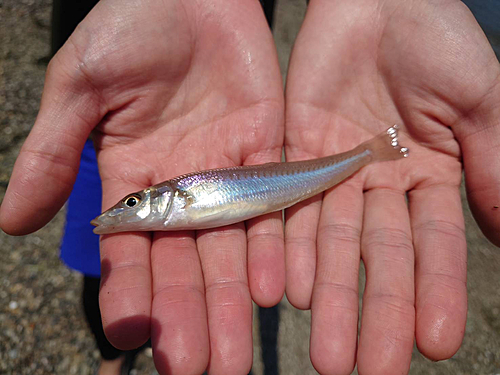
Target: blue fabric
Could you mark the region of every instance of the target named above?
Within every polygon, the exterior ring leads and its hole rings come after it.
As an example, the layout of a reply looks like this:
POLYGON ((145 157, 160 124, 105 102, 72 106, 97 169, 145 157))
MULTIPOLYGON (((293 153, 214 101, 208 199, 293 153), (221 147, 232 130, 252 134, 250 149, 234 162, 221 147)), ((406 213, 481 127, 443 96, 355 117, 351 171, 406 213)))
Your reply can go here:
POLYGON ((79 172, 67 205, 66 223, 64 235, 62 241, 60 257, 66 265, 88 276, 99 277, 100 273, 99 242, 99 236, 92 232, 93 227, 90 223, 91 220, 101 213, 102 190, 100 177, 98 171, 96 157, 92 142, 88 140, 85 145, 82 154, 79 172))

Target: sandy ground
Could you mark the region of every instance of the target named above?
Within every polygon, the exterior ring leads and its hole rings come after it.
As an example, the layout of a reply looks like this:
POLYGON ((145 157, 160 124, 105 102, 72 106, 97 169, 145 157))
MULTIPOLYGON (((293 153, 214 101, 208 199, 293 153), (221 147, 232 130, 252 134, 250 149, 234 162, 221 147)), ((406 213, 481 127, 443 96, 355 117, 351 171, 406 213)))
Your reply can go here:
MULTIPOLYGON (((98 352, 84 320, 80 304, 81 276, 67 269, 58 259, 58 248, 65 217, 62 211, 49 225, 32 235, 16 238, 0 233, 0 374, 93 374, 98 361, 98 352)), ((34 121, 38 108, 44 78, 45 64, 39 60, 49 53, 51 4, 49 0, 3 0, 0 4, 0 197, 4 194, 16 156, 34 121)), ((461 349, 452 359, 438 363, 427 360, 415 350, 410 374, 500 374, 500 252, 483 237, 473 220, 464 199, 466 218, 469 262, 468 268, 469 312, 464 342, 461 349)), ((254 345, 255 349, 253 374, 282 374, 296 375, 316 374, 308 358, 308 344, 310 313, 293 309, 285 299, 278 307, 271 309, 255 309, 254 345)), ((305 12, 305 0, 282 0, 278 2, 275 31, 281 66, 285 72, 290 49, 305 12)), ((156 374, 150 357, 140 355, 134 374, 156 374)))

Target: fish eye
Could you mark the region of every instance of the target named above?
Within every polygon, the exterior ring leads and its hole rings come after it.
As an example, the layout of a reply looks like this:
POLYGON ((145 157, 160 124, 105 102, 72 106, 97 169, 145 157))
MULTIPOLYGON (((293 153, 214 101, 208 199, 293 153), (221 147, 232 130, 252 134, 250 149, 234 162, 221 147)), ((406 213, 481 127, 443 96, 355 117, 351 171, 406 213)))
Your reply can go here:
POLYGON ((140 197, 136 195, 130 195, 123 199, 123 203, 128 207, 134 207, 140 203, 140 197))

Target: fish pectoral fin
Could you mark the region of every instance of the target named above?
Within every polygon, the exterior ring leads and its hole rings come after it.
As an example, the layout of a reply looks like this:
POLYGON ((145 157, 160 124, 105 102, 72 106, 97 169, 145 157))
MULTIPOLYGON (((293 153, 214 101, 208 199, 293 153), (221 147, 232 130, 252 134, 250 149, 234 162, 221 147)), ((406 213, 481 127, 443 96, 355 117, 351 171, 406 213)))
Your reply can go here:
POLYGON ((188 192, 184 190, 177 190, 177 192, 178 196, 183 198, 185 203, 185 204, 183 207, 183 209, 187 208, 195 202, 195 199, 193 195, 188 192))

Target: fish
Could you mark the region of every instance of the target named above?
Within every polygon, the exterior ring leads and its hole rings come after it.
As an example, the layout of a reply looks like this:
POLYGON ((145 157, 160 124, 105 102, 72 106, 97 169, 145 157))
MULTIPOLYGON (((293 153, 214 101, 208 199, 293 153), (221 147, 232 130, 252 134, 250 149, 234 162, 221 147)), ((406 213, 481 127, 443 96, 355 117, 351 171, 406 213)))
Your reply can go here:
POLYGON ((91 221, 97 235, 131 231, 168 231, 209 229, 237 223, 265 214, 282 210, 318 194, 340 183, 370 163, 400 159, 409 156, 409 149, 399 145, 398 134, 398 126, 394 125, 382 133, 346 152, 316 159, 299 161, 219 168, 185 174, 133 193, 127 195, 115 205, 91 221))

